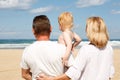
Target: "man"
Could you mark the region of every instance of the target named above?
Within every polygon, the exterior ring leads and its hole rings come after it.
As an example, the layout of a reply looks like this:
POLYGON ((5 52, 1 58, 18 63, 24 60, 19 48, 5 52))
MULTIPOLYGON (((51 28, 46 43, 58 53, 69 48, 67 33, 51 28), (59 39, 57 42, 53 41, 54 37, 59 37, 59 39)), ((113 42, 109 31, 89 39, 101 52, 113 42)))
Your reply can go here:
POLYGON ((64 45, 60 44, 59 44, 56 42, 54 42, 50 41, 50 34, 52 29, 50 23, 49 19, 44 15, 39 15, 41 16, 36 16, 33 20, 33 33, 36 39, 36 41, 29 46, 25 48, 24 52, 23 53, 21 63, 22 77, 27 80, 36 80, 35 78, 41 73, 43 73, 47 75, 54 76, 58 75, 63 74, 63 66, 61 58, 65 52, 66 47, 64 45))

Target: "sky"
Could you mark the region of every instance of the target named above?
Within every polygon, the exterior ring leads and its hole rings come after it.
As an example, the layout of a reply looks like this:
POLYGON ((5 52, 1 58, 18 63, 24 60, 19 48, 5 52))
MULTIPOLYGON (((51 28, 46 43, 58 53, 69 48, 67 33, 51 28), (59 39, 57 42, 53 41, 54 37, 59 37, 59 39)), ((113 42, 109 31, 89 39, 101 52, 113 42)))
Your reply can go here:
POLYGON ((61 32, 59 29, 58 20, 58 16, 63 12, 71 12, 73 16, 74 20, 74 24, 73 31, 77 33, 82 39, 87 39, 85 31, 87 17, 88 18, 92 16, 98 16, 104 19, 105 22, 109 33, 110 39, 120 39, 120 0, 0 0, 0 39, 34 39, 34 37, 32 33, 32 21, 35 16, 40 15, 47 15, 50 20, 52 28, 51 39, 57 39, 61 32))

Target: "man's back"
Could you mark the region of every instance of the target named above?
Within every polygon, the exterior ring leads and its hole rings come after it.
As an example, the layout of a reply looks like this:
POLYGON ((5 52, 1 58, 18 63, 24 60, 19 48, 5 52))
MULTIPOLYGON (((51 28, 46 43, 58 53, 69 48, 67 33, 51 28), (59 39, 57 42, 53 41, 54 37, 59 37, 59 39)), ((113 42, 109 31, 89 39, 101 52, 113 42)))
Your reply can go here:
POLYGON ((32 73, 32 77, 35 78, 38 74, 42 72, 48 75, 53 76, 59 75, 63 73, 63 66, 61 58, 62 56, 65 52, 66 47, 64 45, 60 44, 56 43, 58 42, 44 41, 37 41, 35 42, 25 49, 23 55, 21 65, 24 69, 25 68, 29 69, 30 68, 32 73))

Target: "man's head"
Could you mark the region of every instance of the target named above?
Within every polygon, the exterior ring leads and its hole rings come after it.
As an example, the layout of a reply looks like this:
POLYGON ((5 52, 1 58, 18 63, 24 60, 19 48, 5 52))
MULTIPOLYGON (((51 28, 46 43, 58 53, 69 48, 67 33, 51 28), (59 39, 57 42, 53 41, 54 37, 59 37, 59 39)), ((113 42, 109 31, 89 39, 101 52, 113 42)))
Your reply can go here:
POLYGON ((40 16, 36 16, 33 20, 33 26, 32 24, 33 29, 33 32, 36 37, 42 35, 50 35, 51 29, 50 21, 49 20, 47 16, 45 15, 38 15, 40 16))

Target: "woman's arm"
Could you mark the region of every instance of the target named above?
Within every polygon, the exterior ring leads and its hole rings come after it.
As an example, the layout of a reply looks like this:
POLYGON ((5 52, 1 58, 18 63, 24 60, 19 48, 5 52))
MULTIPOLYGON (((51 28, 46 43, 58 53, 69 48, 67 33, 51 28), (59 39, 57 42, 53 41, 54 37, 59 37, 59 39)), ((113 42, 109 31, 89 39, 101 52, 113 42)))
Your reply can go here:
POLYGON ((70 78, 65 74, 63 74, 63 75, 55 77, 54 76, 54 80, 70 80, 70 78))
POLYGON ((65 74, 59 76, 53 77, 48 76, 41 74, 42 75, 38 75, 40 76, 35 79, 38 80, 70 80, 70 78, 65 74))

